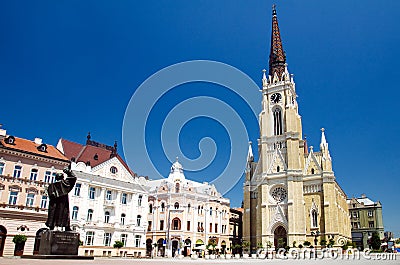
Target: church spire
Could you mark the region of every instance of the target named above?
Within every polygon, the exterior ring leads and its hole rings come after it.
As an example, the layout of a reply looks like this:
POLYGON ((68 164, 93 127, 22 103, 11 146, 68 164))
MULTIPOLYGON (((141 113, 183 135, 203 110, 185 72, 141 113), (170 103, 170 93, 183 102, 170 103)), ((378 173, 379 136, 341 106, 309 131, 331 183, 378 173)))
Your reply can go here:
POLYGON ((272 25, 271 42, 271 46, 269 60, 269 74, 273 79, 275 72, 280 80, 282 75, 285 71, 286 56, 283 47, 281 39, 277 16, 276 10, 276 6, 275 3, 272 7, 272 12, 273 10, 272 17, 272 25))

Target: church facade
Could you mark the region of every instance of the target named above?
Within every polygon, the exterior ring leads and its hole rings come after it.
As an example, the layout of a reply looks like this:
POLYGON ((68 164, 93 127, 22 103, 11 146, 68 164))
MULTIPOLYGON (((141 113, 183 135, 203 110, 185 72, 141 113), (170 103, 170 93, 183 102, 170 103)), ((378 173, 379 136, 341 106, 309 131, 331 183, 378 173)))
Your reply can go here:
POLYGON ((351 229, 346 195, 337 182, 332 167, 332 162, 324 130, 322 128, 320 147, 319 151, 307 147, 307 143, 302 134, 302 123, 297 98, 295 83, 292 76, 288 71, 285 52, 284 52, 275 8, 273 8, 271 43, 269 62, 269 72, 263 71, 262 86, 262 109, 259 115, 260 135, 258 142, 259 160, 255 162, 250 144, 244 187, 244 214, 243 239, 250 242, 253 250, 260 242, 264 246, 270 243, 277 248, 302 244, 307 240, 314 246, 319 246, 325 241, 337 246, 343 244, 351 238, 351 229))

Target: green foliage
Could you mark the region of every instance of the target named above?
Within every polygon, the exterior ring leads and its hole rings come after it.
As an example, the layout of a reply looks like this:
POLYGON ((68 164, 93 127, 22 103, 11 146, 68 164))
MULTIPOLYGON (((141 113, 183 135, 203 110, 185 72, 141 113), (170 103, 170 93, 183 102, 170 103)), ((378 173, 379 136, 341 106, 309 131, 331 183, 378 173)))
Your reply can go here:
POLYGON ((400 238, 398 238, 395 242, 396 244, 400 244, 400 238))
POLYGON ((242 244, 243 249, 246 251, 248 251, 250 246, 250 242, 246 241, 243 241, 242 244))
POLYGON ((20 235, 19 233, 19 235, 15 235, 13 238, 12 242, 16 244, 18 244, 25 243, 27 239, 28 238, 24 235, 20 235))
POLYGON ((311 244, 312 243, 308 241, 304 241, 303 245, 304 243, 304 246, 310 246, 311 244))
POLYGON ((381 246, 381 241, 379 235, 380 234, 376 231, 375 230, 372 234, 370 241, 370 244, 373 250, 379 250, 381 246))
POLYGON ((273 247, 272 246, 272 242, 271 241, 267 241, 266 246, 269 248, 273 247))
POLYGON ((320 241, 320 245, 324 247, 325 246, 327 245, 327 241, 325 239, 321 239, 320 241))
POLYGON ((82 246, 83 245, 83 241, 79 239, 79 246, 82 246))
POLYGON ((294 241, 293 242, 292 244, 293 248, 296 248, 296 243, 298 242, 294 241))
POLYGON ((301 244, 300 243, 298 247, 301 249, 303 248, 303 245, 301 244))
POLYGON ((258 242, 257 244, 257 248, 262 249, 263 249, 263 245, 262 242, 258 242))
POLYGON ((329 239, 328 247, 333 247, 333 246, 335 243, 336 242, 332 239, 329 239))
POLYGON ((120 241, 115 241, 115 242, 113 246, 115 248, 119 248, 117 249, 124 247, 124 243, 120 241))
POLYGON ((279 238, 278 241, 278 248, 282 248, 285 247, 286 243, 285 245, 285 242, 283 238, 279 238))

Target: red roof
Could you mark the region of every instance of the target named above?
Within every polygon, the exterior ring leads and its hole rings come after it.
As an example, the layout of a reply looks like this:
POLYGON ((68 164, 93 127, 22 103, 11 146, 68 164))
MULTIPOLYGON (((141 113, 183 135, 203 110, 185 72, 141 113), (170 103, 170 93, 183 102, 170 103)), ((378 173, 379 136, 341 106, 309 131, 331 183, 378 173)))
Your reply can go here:
POLYGON ((67 158, 76 162, 82 162, 87 163, 89 162, 91 167, 95 167, 101 164, 114 157, 116 157, 127 170, 134 176, 134 173, 128 166, 122 158, 116 153, 112 150, 117 150, 103 144, 99 144, 99 146, 96 146, 90 143, 96 143, 90 140, 86 145, 84 145, 64 139, 61 139, 62 146, 64 151, 64 153, 67 158))
POLYGON ((0 145, 4 146, 5 148, 29 153, 36 155, 42 156, 55 159, 68 161, 68 158, 61 153, 58 149, 51 145, 46 144, 46 151, 41 151, 37 148, 42 144, 38 144, 33 141, 13 136, 12 136, 14 139, 13 143, 8 143, 7 138, 7 137, 3 139, 0 140, 0 145))

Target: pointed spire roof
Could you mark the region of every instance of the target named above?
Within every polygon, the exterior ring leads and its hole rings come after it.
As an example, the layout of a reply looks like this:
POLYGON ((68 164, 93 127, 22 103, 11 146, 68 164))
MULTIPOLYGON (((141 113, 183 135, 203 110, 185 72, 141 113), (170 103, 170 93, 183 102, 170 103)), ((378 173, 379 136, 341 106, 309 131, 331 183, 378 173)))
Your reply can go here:
POLYGON ((247 159, 248 162, 253 162, 254 160, 254 158, 252 148, 252 143, 250 140, 249 145, 247 159))
POLYGON ((271 46, 269 60, 269 75, 271 75, 271 77, 274 77, 275 72, 280 80, 282 75, 285 71, 286 56, 284 51, 283 48, 278 22, 276 10, 276 5, 274 4, 272 8, 273 13, 272 14, 272 25, 271 42, 271 46))
POLYGON ((320 146, 321 150, 328 147, 328 144, 326 140, 325 133, 324 134, 325 129, 323 128, 321 128, 321 141, 320 146))

